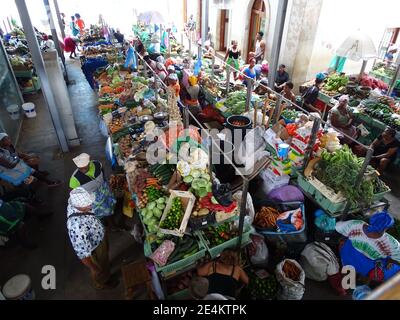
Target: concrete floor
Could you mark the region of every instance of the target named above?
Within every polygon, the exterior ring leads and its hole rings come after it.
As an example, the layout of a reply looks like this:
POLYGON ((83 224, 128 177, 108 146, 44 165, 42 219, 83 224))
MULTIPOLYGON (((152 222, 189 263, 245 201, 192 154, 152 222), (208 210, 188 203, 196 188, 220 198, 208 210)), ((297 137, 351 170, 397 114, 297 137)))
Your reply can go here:
MULTIPOLYGON (((38 299, 123 299, 124 289, 122 281, 116 289, 103 291, 97 291, 90 286, 90 277, 85 267, 80 263, 71 246, 66 230, 66 206, 69 190, 68 183, 70 176, 75 169, 71 159, 82 152, 89 153, 93 159, 99 159, 105 166, 106 172, 110 173, 110 167, 105 158, 105 145, 106 139, 99 133, 98 118, 96 104, 96 95, 87 83, 81 71, 79 62, 69 60, 67 67, 70 80, 74 80, 75 84, 69 87, 70 95, 79 136, 83 143, 68 154, 60 154, 57 139, 51 121, 50 115, 44 104, 43 97, 39 95, 26 97, 26 100, 34 102, 37 107, 37 118, 24 120, 18 146, 20 150, 34 151, 42 158, 42 168, 46 168, 50 172, 52 177, 62 180, 64 184, 59 188, 40 191, 42 198, 48 199, 48 206, 53 209, 54 215, 49 219, 40 223, 32 219, 32 228, 33 236, 40 247, 31 251, 17 246, 13 248, 0 248, 0 286, 15 274, 26 273, 31 277, 36 295, 38 299), (42 276, 41 271, 44 265, 53 265, 56 270, 56 290, 42 290, 41 285, 42 276)), ((110 255, 112 260, 114 273, 118 273, 123 262, 143 259, 142 247, 137 244, 127 230, 110 234, 110 255)))
MULTIPOLYGON (((64 181, 63 185, 57 189, 41 190, 42 197, 48 200, 48 206, 53 209, 55 215, 39 224, 36 220, 32 221, 33 236, 39 245, 37 249, 31 251, 17 246, 10 248, 0 247, 0 287, 12 276, 19 273, 26 273, 31 277, 37 299, 124 299, 124 289, 121 277, 119 286, 113 290, 97 291, 91 287, 89 275, 86 268, 80 263, 73 251, 66 230, 66 205, 69 191, 68 181, 75 168, 71 158, 82 152, 87 152, 95 159, 101 160, 109 174, 110 168, 105 157, 105 139, 99 131, 96 103, 96 95, 87 83, 80 69, 80 65, 78 61, 67 60, 67 68, 70 80, 74 80, 75 84, 69 87, 70 95, 77 127, 82 144, 67 154, 60 154, 56 137, 48 110, 46 109, 41 95, 29 97, 25 99, 36 103, 38 116, 34 119, 25 119, 23 125, 18 146, 20 150, 33 151, 39 154, 43 162, 42 167, 50 171, 53 177, 64 181), (42 290, 41 285, 42 276, 41 271, 44 265, 53 265, 56 269, 56 290, 42 290)), ((110 234, 110 253, 114 274, 119 275, 121 266, 124 262, 144 259, 142 246, 136 243, 127 230, 110 234)), ((327 283, 318 283, 307 280, 304 299, 338 299, 327 283)), ((389 182, 394 192, 389 196, 395 215, 400 213, 400 200, 399 175, 390 176, 389 182)))

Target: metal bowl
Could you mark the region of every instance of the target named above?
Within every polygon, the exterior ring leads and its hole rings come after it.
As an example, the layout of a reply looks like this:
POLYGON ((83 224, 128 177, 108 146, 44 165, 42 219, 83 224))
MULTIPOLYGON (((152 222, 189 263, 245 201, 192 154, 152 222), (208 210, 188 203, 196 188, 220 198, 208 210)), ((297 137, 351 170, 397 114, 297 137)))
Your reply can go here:
POLYGON ((152 121, 153 120, 153 116, 149 115, 142 115, 144 116, 140 116, 139 119, 140 122, 144 123, 148 121, 152 121))
POLYGON ((166 112, 158 112, 154 114, 154 119, 156 120, 160 120, 160 121, 164 120, 168 117, 168 113, 166 112))

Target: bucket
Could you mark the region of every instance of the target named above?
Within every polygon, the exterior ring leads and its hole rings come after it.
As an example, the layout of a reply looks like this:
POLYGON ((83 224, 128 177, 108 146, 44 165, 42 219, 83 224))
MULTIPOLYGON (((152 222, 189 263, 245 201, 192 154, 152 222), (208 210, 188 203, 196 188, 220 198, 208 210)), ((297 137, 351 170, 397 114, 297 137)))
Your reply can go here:
POLYGON ((20 274, 13 277, 6 282, 2 290, 4 297, 8 300, 35 300, 35 294, 32 288, 31 281, 30 277, 25 274, 20 274))
POLYGON ((288 144, 284 143, 280 143, 278 146, 278 156, 281 161, 285 160, 289 157, 288 156, 290 150, 290 146, 288 144))
POLYGON ((11 105, 6 108, 12 120, 18 120, 20 117, 20 113, 19 106, 15 104, 14 104, 12 105, 11 105))
POLYGON ((31 118, 35 118, 36 116, 35 105, 33 103, 29 102, 22 104, 22 107, 25 112, 26 117, 31 118))

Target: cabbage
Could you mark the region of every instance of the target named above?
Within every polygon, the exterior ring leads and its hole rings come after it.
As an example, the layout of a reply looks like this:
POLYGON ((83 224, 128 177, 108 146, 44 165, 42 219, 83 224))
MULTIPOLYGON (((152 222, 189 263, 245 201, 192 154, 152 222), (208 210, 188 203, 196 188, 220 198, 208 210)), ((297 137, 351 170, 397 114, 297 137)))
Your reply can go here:
POLYGON ((156 218, 160 218, 162 215, 162 210, 160 208, 156 207, 153 212, 153 213, 156 218))
POLYGON ((156 208, 160 210, 164 210, 165 206, 165 204, 158 204, 156 208))
POLYGON ((159 204, 164 204, 166 200, 164 199, 166 198, 162 197, 158 199, 155 201, 159 204))
POLYGON ((147 206, 147 207, 149 210, 153 210, 156 206, 156 202, 154 201, 155 202, 150 202, 147 206))

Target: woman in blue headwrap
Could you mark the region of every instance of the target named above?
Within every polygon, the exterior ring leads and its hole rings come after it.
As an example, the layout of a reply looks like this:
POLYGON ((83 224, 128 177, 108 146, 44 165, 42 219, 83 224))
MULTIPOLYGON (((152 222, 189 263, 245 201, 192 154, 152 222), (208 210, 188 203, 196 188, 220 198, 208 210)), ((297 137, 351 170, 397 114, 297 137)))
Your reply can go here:
POLYGON ((358 220, 343 221, 336 223, 336 231, 347 238, 340 249, 340 254, 343 266, 348 265, 353 266, 358 274, 376 281, 385 281, 393 276, 400 271, 400 243, 385 231, 394 225, 394 218, 385 211, 372 215, 368 223, 358 220))

